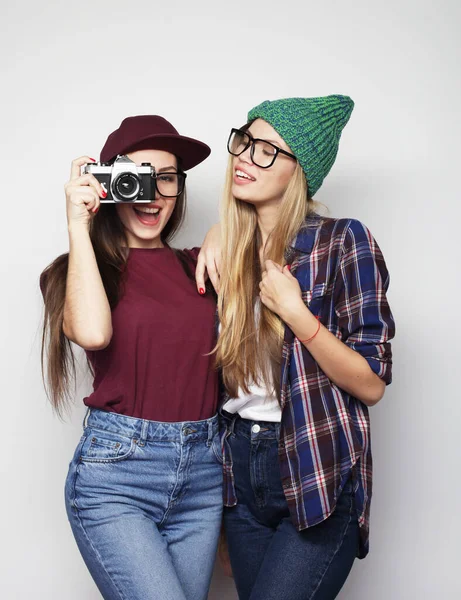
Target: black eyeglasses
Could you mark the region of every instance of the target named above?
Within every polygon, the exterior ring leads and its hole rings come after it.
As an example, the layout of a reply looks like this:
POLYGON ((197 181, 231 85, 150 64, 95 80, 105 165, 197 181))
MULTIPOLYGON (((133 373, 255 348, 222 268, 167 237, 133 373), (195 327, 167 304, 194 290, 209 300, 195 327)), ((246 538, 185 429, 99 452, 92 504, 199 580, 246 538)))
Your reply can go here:
POLYGON ((250 158, 255 165, 264 168, 268 168, 273 165, 279 153, 287 156, 295 160, 298 160, 294 155, 265 140, 254 138, 247 132, 239 129, 232 128, 227 145, 228 152, 234 156, 239 156, 251 146, 250 151, 250 158))
POLYGON ((157 173, 152 176, 156 190, 162 197, 177 197, 181 195, 184 190, 185 180, 188 174, 181 172, 163 172, 161 173, 157 173))

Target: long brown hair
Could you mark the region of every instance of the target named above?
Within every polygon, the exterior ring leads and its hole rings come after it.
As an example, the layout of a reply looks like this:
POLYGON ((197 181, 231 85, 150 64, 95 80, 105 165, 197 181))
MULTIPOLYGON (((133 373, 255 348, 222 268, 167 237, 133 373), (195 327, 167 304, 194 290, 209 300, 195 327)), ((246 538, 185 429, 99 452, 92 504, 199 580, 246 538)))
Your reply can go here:
MULTIPOLYGON (((45 306, 42 336, 41 353, 42 374, 47 395, 58 415, 62 416, 71 399, 71 384, 75 383, 76 375, 76 365, 72 345, 63 332, 64 309, 68 266, 68 252, 54 260, 40 275, 40 287, 42 291, 45 306)), ((128 244, 124 228, 118 216, 115 205, 106 203, 92 220, 90 227, 90 236, 100 274, 111 309, 116 306, 123 291, 123 276, 128 255, 128 244)), ((183 223, 186 210, 186 189, 178 198, 172 214, 161 234, 161 240, 167 246, 183 223)), ((192 278, 190 262, 183 251, 174 250, 188 276, 192 278)), ((181 163, 178 158, 178 170, 181 163)))
MULTIPOLYGON (((257 214, 254 205, 235 199, 232 194, 233 157, 229 157, 222 207, 221 226, 223 241, 219 302, 218 302, 221 330, 216 348, 218 364, 222 367, 224 384, 231 397, 237 397, 240 389, 247 393, 252 382, 263 384, 280 399, 281 350, 284 328, 282 321, 277 315, 261 304, 259 323, 255 319, 255 305, 259 295, 259 282, 262 278, 260 256, 262 240, 257 220, 257 214)), ((278 220, 263 249, 264 259, 269 259, 283 266, 286 264, 285 255, 288 246, 302 227, 307 215, 314 211, 315 202, 309 197, 307 182, 303 171, 298 162, 283 197, 278 212, 278 220)))

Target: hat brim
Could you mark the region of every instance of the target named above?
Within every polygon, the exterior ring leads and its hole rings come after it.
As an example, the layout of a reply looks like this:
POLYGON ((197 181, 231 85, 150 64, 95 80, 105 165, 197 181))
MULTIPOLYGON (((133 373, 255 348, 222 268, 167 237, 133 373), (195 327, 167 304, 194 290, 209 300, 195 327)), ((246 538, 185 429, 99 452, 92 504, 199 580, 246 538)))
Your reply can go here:
MULTIPOLYGON (((205 160, 211 153, 209 146, 195 139, 183 136, 172 134, 151 134, 126 147, 122 146, 117 155, 126 153, 130 151, 145 149, 152 149, 161 150, 172 153, 181 160, 181 168, 186 171, 196 166, 205 160)), ((106 155, 103 148, 100 158, 101 162, 110 162, 117 156, 110 156, 106 155)))

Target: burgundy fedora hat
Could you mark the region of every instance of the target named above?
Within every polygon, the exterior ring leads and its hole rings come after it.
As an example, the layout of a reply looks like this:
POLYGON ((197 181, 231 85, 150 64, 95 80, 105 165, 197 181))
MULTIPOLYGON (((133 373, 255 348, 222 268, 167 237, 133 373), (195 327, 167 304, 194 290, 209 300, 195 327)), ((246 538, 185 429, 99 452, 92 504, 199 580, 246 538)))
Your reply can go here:
POLYGON ((205 160, 209 155, 211 151, 208 145, 195 139, 180 135, 173 125, 161 116, 153 115, 141 115, 125 118, 118 129, 111 133, 107 139, 100 155, 101 162, 110 162, 119 155, 125 154, 130 151, 145 149, 154 149, 163 150, 171 153, 181 160, 181 166, 183 170, 188 170, 205 160))

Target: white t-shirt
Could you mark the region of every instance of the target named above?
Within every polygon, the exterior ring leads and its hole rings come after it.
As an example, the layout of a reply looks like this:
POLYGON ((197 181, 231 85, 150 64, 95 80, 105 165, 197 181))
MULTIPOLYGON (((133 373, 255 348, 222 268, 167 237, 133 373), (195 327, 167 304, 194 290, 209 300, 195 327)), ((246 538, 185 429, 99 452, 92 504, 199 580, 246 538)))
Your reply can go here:
POLYGON ((233 414, 238 413, 242 418, 250 420, 260 421, 281 422, 281 409, 276 395, 271 395, 266 388, 254 384, 249 387, 250 394, 246 394, 240 389, 239 397, 228 400, 223 407, 226 411, 233 414))
MULTIPOLYGON (((237 413, 244 419, 259 421, 281 422, 281 409, 275 393, 269 391, 266 387, 262 387, 257 384, 253 383, 249 387, 249 394, 245 394, 240 388, 238 397, 228 400, 223 407, 226 411, 233 414, 237 413)), ((258 322, 260 313, 260 301, 258 297, 255 306, 255 318, 258 322)))

